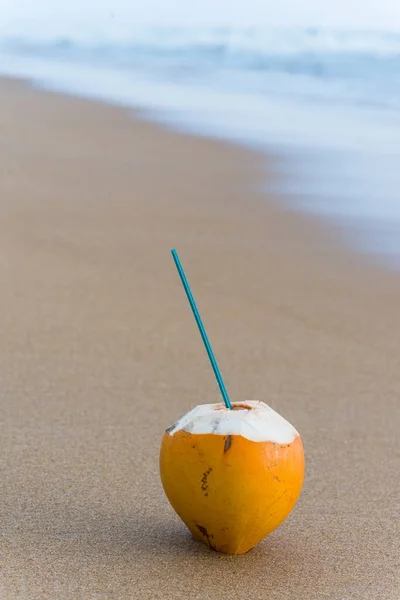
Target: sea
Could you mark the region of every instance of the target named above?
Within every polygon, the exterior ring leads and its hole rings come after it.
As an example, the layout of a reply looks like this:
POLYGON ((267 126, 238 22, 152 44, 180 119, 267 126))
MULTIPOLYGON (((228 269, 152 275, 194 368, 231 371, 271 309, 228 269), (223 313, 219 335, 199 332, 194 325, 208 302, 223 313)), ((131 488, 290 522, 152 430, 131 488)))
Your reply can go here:
POLYGON ((391 269, 400 270, 400 31, 319 28, 315 27, 290 28, 259 25, 212 26, 132 24, 115 21, 111 13, 100 25, 90 21, 53 27, 50 17, 45 27, 32 26, 28 19, 11 26, 0 22, 0 75, 27 78, 40 87, 138 109, 147 117, 174 129, 231 141, 279 157, 279 175, 265 181, 265 189, 290 209, 307 212, 336 226, 343 242, 391 269))

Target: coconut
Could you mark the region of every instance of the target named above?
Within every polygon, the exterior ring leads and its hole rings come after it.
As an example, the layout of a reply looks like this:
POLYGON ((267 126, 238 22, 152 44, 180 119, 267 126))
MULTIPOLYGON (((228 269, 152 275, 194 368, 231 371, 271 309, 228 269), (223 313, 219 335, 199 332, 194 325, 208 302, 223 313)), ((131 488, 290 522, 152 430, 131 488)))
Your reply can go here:
POLYGON ((253 547, 283 522, 295 505, 301 490, 304 474, 304 457, 302 441, 299 434, 291 424, 265 403, 257 401, 234 402, 229 410, 223 403, 198 405, 166 430, 162 441, 160 455, 160 471, 163 487, 172 506, 189 529, 195 539, 203 542, 216 551, 231 554, 243 554, 253 547))

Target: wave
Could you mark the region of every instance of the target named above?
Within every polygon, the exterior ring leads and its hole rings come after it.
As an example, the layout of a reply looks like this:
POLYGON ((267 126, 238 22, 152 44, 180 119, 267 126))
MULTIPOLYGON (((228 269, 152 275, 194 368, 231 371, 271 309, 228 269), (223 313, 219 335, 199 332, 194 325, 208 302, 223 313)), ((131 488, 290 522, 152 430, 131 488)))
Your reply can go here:
POLYGON ((145 60, 175 63, 183 67, 233 69, 285 73, 293 75, 305 75, 316 78, 377 78, 398 78, 400 71, 400 33, 386 32, 369 32, 331 31, 315 29, 293 30, 271 30, 252 28, 237 29, 221 28, 129 28, 129 34, 116 30, 94 34, 78 28, 69 36, 56 36, 52 33, 41 30, 24 35, 0 35, 0 48, 7 51, 47 58, 53 57, 71 60, 83 60, 110 65, 129 66, 145 60))
POLYGON ((400 109, 400 33, 384 31, 358 31, 309 28, 303 29, 278 29, 255 27, 133 27, 128 24, 111 27, 109 23, 102 26, 77 26, 28 28, 4 32, 0 37, 0 67, 4 56, 51 61, 60 61, 99 68, 116 69, 132 76, 139 73, 156 79, 185 85, 192 84, 227 91, 244 91, 248 94, 350 105, 377 107, 395 110, 400 109))
POLYGON ((76 24, 68 27, 42 27, 35 30, 20 28, 15 31, 0 29, 0 38, 3 44, 39 46, 95 48, 124 48, 140 50, 144 52, 189 53, 205 53, 211 56, 259 56, 334 55, 353 55, 400 58, 400 32, 385 31, 333 30, 315 28, 295 29, 281 29, 249 27, 244 28, 222 27, 140 27, 136 26, 96 27, 76 24))

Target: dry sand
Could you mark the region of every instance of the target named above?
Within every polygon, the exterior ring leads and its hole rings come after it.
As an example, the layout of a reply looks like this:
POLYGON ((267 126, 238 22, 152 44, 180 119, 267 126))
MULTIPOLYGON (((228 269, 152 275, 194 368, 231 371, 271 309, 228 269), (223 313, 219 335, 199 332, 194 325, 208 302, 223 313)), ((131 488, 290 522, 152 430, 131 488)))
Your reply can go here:
POLYGON ((2 81, 0 88, 0 262, 1 531, 0 597, 5 600, 155 599, 338 600, 391 600, 400 598, 399 518, 400 276, 366 264, 362 258, 340 247, 339 238, 329 229, 286 210, 256 190, 265 176, 273 177, 273 158, 266 174, 264 159, 230 145, 168 132, 155 125, 131 119, 123 110, 37 91, 22 83, 2 81), (169 251, 178 248, 233 400, 261 399, 271 404, 300 430, 305 444, 307 471, 302 497, 288 521, 242 558, 221 556, 193 541, 168 504, 158 477, 158 450, 164 429, 197 403, 219 401, 217 388, 169 251))

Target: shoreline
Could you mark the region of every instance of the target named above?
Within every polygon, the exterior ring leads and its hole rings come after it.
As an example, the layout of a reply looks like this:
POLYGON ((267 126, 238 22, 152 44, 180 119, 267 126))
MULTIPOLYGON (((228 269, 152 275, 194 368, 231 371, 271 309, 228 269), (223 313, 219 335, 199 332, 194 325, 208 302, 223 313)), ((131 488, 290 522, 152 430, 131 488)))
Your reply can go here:
MULTIPOLYGON (((309 235, 317 237, 320 244, 323 235, 325 245, 330 246, 333 253, 343 253, 346 259, 350 255, 362 265, 392 272, 396 272, 397 268, 393 269, 389 264, 382 261, 377 254, 358 250, 350 242, 345 233, 346 225, 338 224, 338 220, 314 213, 301 206, 290 198, 290 193, 280 192, 273 185, 271 190, 266 184, 266 180, 280 181, 284 178, 290 178, 290 168, 286 170, 278 167, 289 164, 289 152, 275 151, 272 146, 268 152, 265 148, 257 147, 247 142, 227 138, 205 133, 193 132, 157 116, 157 110, 147 109, 105 99, 88 96, 47 84, 33 78, 8 75, 0 75, 0 82, 11 85, 22 86, 42 94, 105 107, 115 111, 121 111, 131 119, 184 139, 204 140, 207 144, 215 144, 223 148, 234 148, 246 155, 253 156, 258 166, 256 189, 252 186, 252 194, 260 203, 264 197, 279 213, 288 213, 304 225, 311 227, 309 235)), ((297 151, 290 153, 290 163, 294 164, 297 151)))
MULTIPOLYGON (((270 163, 272 157, 281 167, 279 174, 274 168, 274 181, 267 184, 268 178, 260 181, 261 189, 266 188, 266 196, 275 197, 279 206, 304 216, 310 221, 315 219, 328 231, 332 230, 340 242, 352 253, 356 252, 371 264, 395 273, 400 273, 400 247, 398 243, 400 222, 394 213, 390 219, 387 209, 376 212, 377 197, 388 195, 386 202, 389 207, 395 203, 397 185, 393 175, 393 162, 397 159, 392 145, 386 157, 386 166, 382 164, 376 173, 385 173, 384 181, 368 180, 365 174, 372 173, 383 157, 382 150, 364 154, 362 145, 353 147, 342 140, 341 144, 326 145, 308 142, 305 138, 289 141, 287 137, 265 132, 263 139, 245 132, 239 135, 230 127, 220 129, 212 119, 200 125, 198 111, 181 119, 176 117, 178 109, 174 110, 134 100, 129 94, 114 95, 105 89, 101 91, 96 81, 87 87, 77 84, 66 83, 62 75, 55 79, 48 75, 12 75, 0 76, 4 80, 25 82, 42 92, 93 102, 127 111, 136 118, 177 134, 233 146, 262 157, 265 163, 270 163), (345 182, 338 187, 338 181, 345 182)), ((123 85, 116 72, 115 86, 123 85)))
MULTIPOLYGON (((178 133, 132 116, 124 109, 39 90, 28 84, 0 79, 0 125, 5 143, 0 152, 1 177, 0 236, 1 315, 5 315, 0 343, 2 414, 1 452, 4 489, 2 511, 3 594, 7 599, 104 597, 117 598, 192 598, 219 597, 282 600, 358 599, 397 600, 399 579, 396 492, 398 466, 399 392, 397 353, 400 341, 400 280, 392 273, 369 264, 363 257, 342 247, 329 226, 282 206, 257 189, 266 169, 259 155, 227 143, 178 133), (219 401, 218 392, 168 250, 177 247, 232 399, 258 398, 270 404, 300 431, 305 445, 306 477, 300 502, 285 523, 242 559, 222 558, 192 541, 170 507, 162 491, 158 471, 158 453, 163 431, 197 403, 219 401)), ((267 176, 273 177, 273 156, 267 164, 267 176)))
MULTIPOLYGON (((270 166, 271 157, 281 167, 272 183, 265 179, 259 183, 270 198, 276 197, 279 206, 304 216, 309 220, 317 219, 327 232, 331 229, 348 251, 358 253, 372 265, 400 274, 400 247, 399 240, 400 222, 394 208, 397 203, 396 191, 400 185, 400 180, 396 183, 396 153, 392 142, 382 153, 382 141, 377 132, 379 143, 376 147, 364 126, 354 137, 359 141, 355 148, 339 136, 334 144, 310 142, 306 137, 288 139, 288 130, 283 137, 271 131, 265 131, 261 137, 254 136, 254 132, 243 130, 241 134, 226 123, 221 128, 216 121, 216 113, 211 112, 202 124, 201 112, 183 110, 184 118, 177 117, 180 113, 179 108, 171 109, 152 104, 148 97, 142 102, 129 93, 121 92, 113 95, 106 86, 102 88, 96 78, 90 83, 71 83, 70 65, 64 65, 68 72, 63 73, 63 66, 61 62, 61 74, 55 75, 53 69, 40 75, 14 75, 2 76, 5 80, 25 82, 42 92, 93 102, 127 111, 142 120, 183 136, 200 137, 206 140, 231 145, 263 157, 265 163, 270 166), (367 153, 359 140, 362 132, 366 137, 367 153), (386 198, 384 205, 377 203, 378 198, 386 198)), ((104 77, 116 77, 114 84, 115 89, 124 88, 124 81, 119 79, 121 73, 106 71, 104 77)), ((89 67, 87 75, 89 79, 93 73, 89 67)), ((372 113, 369 120, 374 121, 372 113)))

